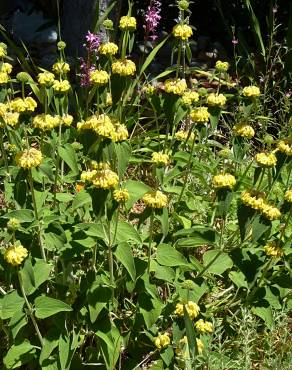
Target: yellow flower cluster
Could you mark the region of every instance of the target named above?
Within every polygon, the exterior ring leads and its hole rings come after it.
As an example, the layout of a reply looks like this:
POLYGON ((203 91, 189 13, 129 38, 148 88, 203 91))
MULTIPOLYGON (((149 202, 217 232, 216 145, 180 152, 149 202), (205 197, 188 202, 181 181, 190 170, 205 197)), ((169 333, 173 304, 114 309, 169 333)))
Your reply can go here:
POLYGON ((189 91, 185 91, 182 96, 182 100, 183 104, 187 105, 187 106, 191 105, 199 100, 199 95, 196 91, 188 90, 189 91))
POLYGON ((283 251, 280 246, 278 246, 276 242, 271 242, 264 246, 264 250, 267 255, 272 257, 274 258, 278 258, 283 256, 283 251))
POLYGON ((260 89, 256 86, 251 85, 253 86, 248 86, 244 87, 243 92, 242 91, 243 96, 247 97, 252 98, 258 97, 260 94, 260 89))
POLYGON ((164 88, 166 93, 171 93, 177 95, 183 95, 187 88, 187 84, 185 79, 171 78, 172 79, 167 79, 164 83, 164 88))
POLYGON ((8 222, 7 223, 7 227, 9 230, 13 230, 14 231, 19 229, 20 227, 20 221, 18 219, 14 218, 10 218, 8 222))
POLYGON ((63 124, 68 127, 72 125, 71 124, 73 123, 73 116, 68 114, 63 114, 61 118, 62 124, 63 124))
POLYGON ((273 220, 279 219, 281 217, 281 213, 279 209, 273 206, 265 201, 264 194, 256 191, 244 191, 241 196, 242 203, 258 211, 266 218, 272 221, 273 220))
POLYGON ((113 102, 112 100, 112 96, 111 93, 107 93, 106 96, 106 100, 105 105, 107 106, 111 106, 113 102))
POLYGON ((60 80, 54 80, 53 86, 52 86, 54 90, 55 91, 59 93, 64 93, 68 91, 69 91, 70 87, 71 87, 69 81, 67 80, 58 81, 60 80))
POLYGON ((207 333, 205 332, 212 333, 213 331, 213 326, 211 322, 205 321, 203 319, 199 319, 195 324, 196 329, 201 333, 207 333))
POLYGON ((99 48, 99 53, 102 55, 115 55, 118 51, 118 45, 112 42, 106 42, 108 43, 101 44, 99 48))
POLYGON ((285 193, 285 197, 284 195, 285 200, 289 203, 292 203, 292 189, 289 189, 291 190, 287 190, 285 193))
POLYGON ((156 89, 154 88, 156 87, 151 84, 147 84, 144 88, 145 93, 149 95, 155 94, 154 93, 156 89))
POLYGON ((175 134, 175 138, 180 141, 184 141, 188 139, 189 141, 193 141, 195 138, 195 134, 193 132, 189 133, 189 131, 181 130, 180 130, 175 134), (189 136, 189 140, 188 138, 189 136))
POLYGON ((154 337, 154 342, 155 346, 159 349, 165 348, 170 344, 170 340, 169 333, 165 332, 167 333, 162 334, 158 334, 158 335, 155 339, 154 337))
POLYGON ((58 127, 60 123, 61 117, 57 115, 53 116, 49 114, 41 114, 34 117, 32 123, 34 127, 39 129, 43 131, 51 130, 52 129, 58 127))
POLYGON ((12 65, 9 63, 2 63, 2 65, 0 65, 0 72, 8 74, 8 75, 11 74, 12 70, 12 65))
MULTIPOLYGON (((10 107, 5 104, 1 103, 0 104, 0 116, 3 120, 5 124, 11 126, 11 127, 15 127, 18 124, 19 120, 19 113, 17 112, 13 112, 7 109, 10 107)), ((1 121, 0 123, 0 128, 1 126, 1 121)))
POLYGON ((41 72, 43 73, 39 73, 37 78, 38 82, 41 86, 44 86, 48 87, 53 85, 55 78, 54 74, 50 72, 41 72))
POLYGON ((20 244, 14 244, 5 250, 4 257, 7 263, 11 264, 12 266, 16 266, 20 265, 27 256, 29 251, 20 244))
POLYGON ((190 38, 193 34, 192 28, 188 25, 184 24, 178 24, 174 26, 172 32, 173 36, 180 39, 184 41, 190 38))
POLYGON ((0 48, 0 58, 2 58, 6 56, 7 55, 7 51, 5 47, 1 45, 0 48))
POLYGON ((216 189, 227 188, 231 189, 235 186, 236 182, 236 180, 234 176, 230 174, 226 173, 228 174, 223 174, 215 175, 212 180, 213 185, 216 189))
POLYGON ((77 130, 85 130, 92 129, 96 134, 105 138, 108 138, 115 142, 126 140, 128 137, 128 131, 125 125, 121 124, 117 121, 111 120, 109 116, 105 114, 98 115, 100 116, 94 115, 88 117, 86 121, 80 122, 77 123, 77 130))
POLYGON ((203 106, 194 109, 190 112, 190 116, 193 122, 202 123, 204 123, 208 121, 210 117, 210 113, 208 112, 208 108, 203 106))
POLYGON ((17 165, 22 168, 29 169, 39 166, 42 161, 43 157, 41 151, 38 150, 34 148, 29 148, 31 149, 26 149, 16 154, 15 160, 17 165))
POLYGON ((8 82, 9 80, 9 76, 8 74, 4 72, 0 72, 0 84, 4 84, 8 82))
POLYGON ((134 17, 126 16, 122 16, 119 23, 119 26, 121 30, 127 30, 132 31, 136 29, 137 23, 135 18, 134 17))
POLYGON ((127 189, 121 189, 117 190, 114 190, 113 195, 114 200, 119 203, 124 203, 128 201, 129 197, 129 193, 127 189))
POLYGON ((165 153, 159 152, 153 152, 151 161, 156 164, 161 165, 165 165, 165 166, 169 164, 170 160, 169 155, 165 153))
POLYGON ((159 209, 167 206, 168 200, 167 196, 160 191, 159 190, 157 191, 149 192, 144 195, 142 199, 146 206, 153 208, 159 209))
POLYGON ((226 103, 226 98, 223 94, 219 94, 211 93, 207 98, 207 104, 210 106, 214 106, 223 107, 226 103))
POLYGON ((106 71, 102 70, 95 70, 90 72, 90 82, 96 85, 101 86, 107 84, 109 80, 109 75, 106 71))
POLYGON ((114 187, 118 185, 119 180, 118 176, 115 172, 111 170, 108 163, 102 163, 102 162, 97 164, 97 169, 96 169, 89 171, 82 172, 81 176, 81 180, 85 182, 86 181, 92 182, 92 184, 96 187, 104 189, 109 189, 114 187))
POLYGON ((233 130, 235 134, 235 135, 246 138, 250 139, 251 138, 255 135, 255 133, 254 129, 250 125, 243 123, 239 123, 234 125, 233 130))
POLYGON ((34 99, 30 97, 27 97, 23 99, 19 98, 16 98, 10 102, 10 109, 15 112, 21 113, 28 112, 32 112, 36 109, 37 105, 36 101, 34 99))
POLYGON ((277 160, 276 156, 272 153, 267 154, 263 152, 264 153, 260 153, 256 154, 255 159, 258 165, 262 166, 263 167, 273 167, 276 165, 277 161, 277 160))
POLYGON ((112 65, 112 72, 121 76, 131 76, 135 74, 136 70, 136 66, 134 62, 128 59, 118 59, 120 60, 116 60, 112 65))
MULTIPOLYGON (((182 360, 189 359, 189 350, 185 350, 182 348, 189 344, 186 336, 184 336, 179 342, 179 347, 175 349, 176 354, 182 358, 182 360)), ((204 349, 204 345, 201 339, 197 338, 196 337, 196 342, 199 354, 202 354, 204 349)), ((184 360, 182 363, 182 368, 186 367, 183 365, 185 365, 184 360)))
POLYGON ((226 72, 229 68, 229 63, 227 62, 225 62, 218 60, 215 65, 215 69, 219 72, 226 72))
POLYGON ((180 303, 176 304, 176 308, 174 312, 177 315, 181 317, 185 316, 184 315, 184 305, 186 309, 190 318, 192 320, 198 316, 200 311, 200 307, 194 302, 193 301, 189 301, 185 304, 180 303))
POLYGON ((52 67, 52 69, 54 73, 60 75, 68 73, 70 71, 70 67, 68 63, 64 62, 56 62, 52 67))
POLYGON ((292 140, 290 139, 291 140, 287 139, 289 140, 283 140, 279 141, 277 145, 277 149, 281 152, 287 155, 288 156, 292 156, 292 140))

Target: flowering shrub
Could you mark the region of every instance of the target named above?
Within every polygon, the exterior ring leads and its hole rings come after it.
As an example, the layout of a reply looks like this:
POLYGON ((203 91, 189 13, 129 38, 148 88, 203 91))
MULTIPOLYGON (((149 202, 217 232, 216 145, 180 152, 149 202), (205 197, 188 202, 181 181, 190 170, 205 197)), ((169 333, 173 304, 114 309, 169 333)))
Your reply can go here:
MULTIPOLYGON (((265 140, 268 118, 258 113, 264 102, 259 87, 235 84, 228 72, 230 63, 218 61, 213 71, 203 73, 213 84, 208 85, 200 72, 189 68, 189 38, 194 34, 189 22, 187 1, 178 1, 179 17, 171 35, 156 45, 150 54, 140 63, 131 55, 134 33, 138 25, 130 10, 119 22, 120 40, 113 40, 112 24, 105 20, 106 40, 91 32, 86 35, 87 60, 82 59, 77 84, 69 73, 71 69, 65 58, 65 43, 58 42, 59 58, 50 71, 42 71, 35 77, 23 72, 14 77, 12 67, 6 63, 9 54, 4 44, 0 46, 0 143, 1 147, 0 192, 1 251, 0 266, 0 317, 5 336, 5 353, 3 361, 6 368, 79 369, 89 366, 113 369, 194 369, 207 363, 212 356, 213 334, 219 321, 229 315, 235 315, 243 304, 271 329, 271 308, 292 307, 287 284, 290 278, 292 193, 291 182, 292 161, 291 126, 286 119, 281 122, 281 128, 271 140, 265 140), (177 64, 154 79, 148 75, 147 69, 160 49, 171 36, 177 57, 177 64)), ((156 0, 146 13, 145 39, 154 38, 160 19, 161 4, 156 0)))

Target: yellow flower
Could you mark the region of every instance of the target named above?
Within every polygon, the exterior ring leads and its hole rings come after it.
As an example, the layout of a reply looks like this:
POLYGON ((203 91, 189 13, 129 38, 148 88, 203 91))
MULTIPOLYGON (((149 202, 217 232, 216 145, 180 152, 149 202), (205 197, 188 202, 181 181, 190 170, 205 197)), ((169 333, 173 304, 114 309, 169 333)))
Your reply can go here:
POLYGON ((8 222, 7 223, 7 228, 10 230, 15 231, 19 229, 21 225, 20 226, 20 221, 18 219, 14 218, 10 218, 8 222))
POLYGON ((292 156, 292 140, 290 139, 286 140, 282 140, 278 142, 277 147, 279 151, 287 155, 288 156, 292 156))
POLYGON ((263 193, 252 190, 253 191, 244 191, 241 196, 242 203, 256 210, 262 210, 265 204, 264 195, 263 193))
POLYGON ((54 82, 55 77, 53 73, 49 72, 41 72, 43 73, 39 73, 37 79, 38 79, 38 83, 42 86, 46 86, 47 87, 51 86, 54 82))
POLYGON ((9 74, 7 75, 11 74, 13 66, 12 68, 12 65, 9 63, 2 63, 0 70, 0 72, 5 73, 9 74))
POLYGON ((2 58, 6 56, 7 54, 7 49, 3 46, 1 44, 0 49, 0 58, 2 58))
POLYGON ((267 154, 265 153, 258 153, 257 155, 256 153, 255 159, 258 165, 265 167, 273 167, 276 165, 277 161, 277 160, 276 156, 272 153, 267 154))
POLYGON ((99 188, 105 189, 109 189, 114 187, 118 185, 119 179, 118 175, 107 167, 103 169, 97 170, 96 174, 92 180, 93 185, 99 188))
POLYGON ((81 180, 84 182, 89 181, 87 182, 91 182, 96 175, 97 172, 96 169, 92 169, 94 170, 83 171, 81 174, 81 180))
POLYGON ((129 193, 127 189, 122 189, 118 190, 114 190, 113 195, 114 200, 119 203, 124 203, 128 201, 129 197, 129 193))
POLYGON ((135 18, 134 17, 126 16, 122 16, 119 23, 119 26, 121 30, 127 30, 132 31, 136 29, 136 27, 137 23, 135 18))
POLYGON ((202 353, 204 349, 204 345, 201 339, 197 338, 196 339, 198 351, 199 354, 203 354, 202 353))
POLYGON ((106 42, 108 43, 101 44, 99 48, 99 53, 103 55, 115 55, 118 51, 118 47, 115 43, 111 42, 106 42))
POLYGON ((43 157, 41 152, 38 150, 34 148, 30 148, 18 153, 15 158, 16 163, 19 167, 27 169, 30 169, 39 166, 42 161, 43 157))
POLYGON ((156 87, 151 84, 146 84, 148 85, 144 86, 144 90, 146 94, 150 95, 154 94, 156 89, 154 88, 156 87))
POLYGON ((264 250, 267 255, 272 257, 275 258, 281 257, 283 256, 283 252, 280 246, 278 246, 276 242, 271 242, 264 246, 264 250))
POLYGON ((264 204, 261 210, 261 214, 266 218, 271 221, 278 219, 281 217, 281 213, 279 209, 269 204, 264 204))
POLYGON ((181 317, 185 316, 184 315, 184 305, 186 309, 190 318, 192 320, 198 316, 200 311, 200 307, 194 302, 192 301, 188 301, 185 305, 181 303, 176 304, 176 308, 174 312, 177 315, 181 317))
POLYGON ((250 125, 243 123, 239 123, 234 125, 233 130, 235 134, 235 135, 246 138, 250 139, 251 138, 255 135, 255 133, 254 129, 250 125))
POLYGON ((16 266, 20 265, 27 256, 29 251, 20 244, 14 244, 5 250, 4 257, 7 263, 11 264, 12 266, 16 266))
POLYGON ((60 116, 56 115, 57 116, 53 116, 48 114, 41 114, 34 117, 32 122, 34 127, 39 129, 43 131, 50 130, 59 126, 60 122, 60 116))
POLYGON ((207 104, 210 106, 216 106, 223 107, 226 103, 226 98, 223 94, 219 94, 211 93, 207 98, 207 104))
POLYGON ((218 60, 216 63, 215 67, 218 72, 226 72, 229 68, 229 63, 227 62, 225 62, 218 60))
POLYGON ((14 127, 18 124, 19 120, 19 113, 17 112, 6 112, 4 116, 3 115, 3 119, 6 125, 8 125, 12 127, 14 127))
POLYGON ((134 62, 128 59, 118 59, 120 60, 116 60, 112 65, 112 72, 121 76, 131 76, 135 74, 136 70, 136 66, 134 62))
POLYGON ((165 166, 169 164, 170 160, 169 155, 161 152, 153 152, 152 155, 152 162, 157 164, 160 165, 165 165, 165 166))
POLYGON ((107 84, 109 80, 109 75, 106 71, 102 70, 96 70, 90 72, 90 82, 99 86, 107 84))
POLYGON ((61 118, 63 124, 68 127, 71 126, 71 125, 73 121, 73 116, 68 114, 63 114, 63 116, 61 118))
POLYGON ((242 91, 243 96, 252 98, 257 97, 260 95, 260 89, 256 86, 255 86, 251 85, 253 86, 248 86, 244 87, 243 92, 242 91))
POLYGON ((0 72, 0 84, 4 84, 8 82, 9 80, 9 76, 8 74, 4 72, 0 72))
POLYGON ((212 333, 213 331, 213 326, 211 322, 205 321, 201 319, 195 323, 195 325, 196 329, 201 333, 207 333, 205 332, 212 333))
MULTIPOLYGON (((197 338, 196 337, 196 341, 199 355, 200 353, 201 355, 204 349, 204 345, 201 339, 197 338)), ((188 345, 188 341, 186 336, 184 336, 181 340, 180 338, 179 345, 181 346, 188 345)), ((177 355, 181 355, 182 353, 183 357, 185 357, 189 356, 189 354, 188 352, 183 355, 183 351, 179 348, 177 348, 176 353, 177 355)))
POLYGON ((106 95, 106 103, 105 103, 107 107, 112 105, 113 101, 112 102, 112 97, 111 93, 108 92, 106 95))
POLYGON ((54 73, 60 75, 68 73, 70 71, 70 67, 68 63, 64 62, 56 62, 52 67, 52 69, 54 73))
POLYGON ((68 80, 64 80, 60 81, 58 80, 54 80, 53 87, 54 91, 61 93, 63 93, 67 92, 70 88, 70 84, 68 80))
POLYGON ((208 121, 210 117, 210 113, 208 112, 208 108, 203 106, 194 109, 190 112, 190 116, 193 122, 202 123, 204 123, 208 121))
POLYGON ((227 188, 231 189, 235 186, 236 182, 236 180, 234 176, 230 174, 226 173, 228 174, 221 174, 214 176, 212 182, 214 187, 218 189, 223 188, 227 188))
POLYGON ((174 37, 178 38, 184 41, 191 37, 193 34, 192 28, 188 25, 184 24, 185 25, 178 24, 174 26, 173 29, 172 33, 174 37))
POLYGON ((190 91, 185 91, 182 96, 182 100, 183 104, 187 105, 187 106, 192 104, 193 103, 198 101, 199 99, 199 95, 196 91, 188 90, 190 91))
POLYGON ((149 192, 144 195, 142 199, 146 205, 147 206, 151 208, 155 208, 159 209, 167 206, 168 201, 167 196, 160 191, 159 190, 157 191, 149 192))
POLYGON ((36 101, 32 98, 30 97, 26 97, 24 100, 24 102, 26 106, 26 110, 30 112, 32 112, 36 109, 37 105, 36 101))
POLYGON ((6 104, 2 103, 0 103, 0 117, 4 117, 8 109, 8 106, 6 104))
POLYGON ((284 195, 285 200, 289 203, 292 203, 292 189, 289 189, 291 190, 287 190, 285 193, 285 197, 284 195))
POLYGON ((188 131, 183 130, 179 130, 175 135, 175 138, 180 141, 184 141, 188 139, 189 141, 193 141, 195 139, 195 135, 192 131, 191 133, 188 131))
POLYGON ((124 124, 116 123, 114 125, 114 131, 111 132, 110 137, 113 140, 111 141, 118 142, 123 141, 127 139, 129 134, 127 129, 125 125, 124 124))
POLYGON ((88 118, 85 123, 87 129, 88 128, 92 129, 96 134, 105 138, 111 138, 114 132, 115 132, 115 128, 111 120, 108 115, 104 114, 102 114, 98 116, 94 115, 88 118))
POLYGON ((154 342, 155 346, 159 349, 165 348, 170 344, 170 340, 169 333, 165 332, 167 333, 162 334, 158 334, 158 335, 155 339, 154 337, 154 342))
POLYGON ((164 83, 164 88, 166 93, 171 93, 177 95, 183 95, 187 88, 186 79, 172 78, 171 79, 167 79, 164 83))

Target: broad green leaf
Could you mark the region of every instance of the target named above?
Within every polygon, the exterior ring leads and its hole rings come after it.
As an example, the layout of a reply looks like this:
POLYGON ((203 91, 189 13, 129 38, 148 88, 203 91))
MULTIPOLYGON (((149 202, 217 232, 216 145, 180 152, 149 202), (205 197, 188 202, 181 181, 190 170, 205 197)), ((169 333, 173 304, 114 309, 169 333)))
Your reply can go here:
POLYGON ((82 189, 75 197, 73 201, 71 209, 74 210, 75 210, 82 207, 86 205, 90 205, 92 202, 91 196, 90 195, 86 190, 82 189))
POLYGON ((120 354, 120 350, 123 343, 121 334, 120 333, 118 329, 113 325, 112 326, 110 332, 106 333, 105 333, 100 330, 96 332, 96 334, 100 340, 100 344, 102 353, 106 366, 107 370, 111 370, 115 369, 115 366, 118 360, 120 354))
POLYGON ((265 306, 261 307, 260 306, 256 307, 252 307, 252 312, 259 317, 264 320, 268 328, 271 330, 274 324, 274 321, 271 307, 270 306, 264 307, 265 306))
POLYGON ((218 235, 216 231, 212 228, 211 227, 198 225, 188 229, 179 230, 178 232, 174 233, 174 236, 179 237, 186 236, 186 238, 182 238, 177 241, 176 244, 177 247, 194 247, 207 244, 210 245, 215 243, 218 235))
POLYGON ((221 275, 225 271, 233 266, 233 262, 231 258, 229 257, 227 253, 222 252, 218 255, 218 252, 217 250, 210 250, 206 252, 205 252, 203 256, 204 266, 206 267, 209 263, 213 262, 208 269, 207 272, 212 273, 217 275, 221 275), (219 256, 216 258, 217 255, 219 256))
POLYGON ((168 36, 153 49, 148 56, 142 66, 140 70, 139 74, 142 75, 146 69, 150 64, 153 60, 158 52, 161 48, 166 42, 168 40, 169 36, 168 36))
POLYGON ((143 317, 146 325, 147 329, 149 329, 154 325, 161 313, 163 306, 162 302, 156 298, 154 298, 145 293, 141 293, 138 298, 138 300, 139 310, 143 317))
POLYGON ((69 144, 65 144, 63 147, 59 147, 58 150, 60 156, 66 163, 70 168, 75 176, 76 175, 79 173, 78 165, 78 161, 76 153, 71 144, 67 143, 69 144))
POLYGON ((35 282, 34 273, 31 261, 30 259, 27 259, 24 264, 21 270, 20 269, 20 273, 22 280, 24 289, 27 295, 28 295, 34 291, 35 289, 35 282))
POLYGON ((13 291, 1 297, 0 298, 0 305, 1 309, 0 314, 0 318, 4 320, 13 317, 15 313, 21 311, 23 307, 25 302, 23 298, 19 296, 16 290, 13 291))
POLYGON ((188 264, 185 258, 181 253, 176 250, 171 246, 167 244, 160 244, 157 249, 157 261, 160 265, 165 266, 173 267, 174 266, 183 266, 188 265, 188 264))
POLYGON ((263 217, 259 216, 260 217, 255 217, 254 221, 252 223, 252 238, 253 242, 257 242, 265 233, 265 238, 267 238, 269 233, 266 234, 266 233, 270 228, 271 230, 271 221, 270 221, 263 217))
POLYGON ((72 311, 72 308, 67 304, 62 301, 52 298, 44 296, 40 296, 35 299, 35 314, 37 318, 42 319, 49 317, 57 313, 65 311, 72 311))
POLYGON ((12 211, 1 217, 8 219, 13 218, 19 219, 18 220, 21 222, 30 222, 34 221, 34 214, 32 210, 26 209, 21 209, 23 210, 18 210, 12 211))
POLYGON ((89 310, 90 319, 93 324, 96 321, 98 316, 102 310, 102 309, 106 307, 110 299, 111 295, 111 290, 107 287, 103 287, 96 283, 94 283, 87 294, 87 298, 89 310))
POLYGON ((126 208, 129 210, 134 204, 137 201, 147 192, 152 190, 151 188, 142 182, 139 181, 129 180, 125 182, 124 186, 129 192, 130 197, 128 201, 126 203, 126 208))
POLYGON ((28 321, 26 314, 21 310, 22 311, 15 312, 11 319, 9 323, 9 326, 11 330, 13 338, 15 339, 20 329, 26 325, 28 321))
POLYGON ((198 353, 197 345, 196 341, 196 337, 193 323, 190 318, 187 311, 185 305, 184 308, 184 320, 186 331, 187 341, 190 354, 190 358, 192 365, 195 363, 195 358, 198 353))
POLYGON ((59 356, 61 367, 62 370, 68 370, 70 365, 71 360, 70 357, 70 339, 67 335, 63 334, 61 334, 59 340, 59 356))
POLYGON ((124 242, 119 244, 118 245, 115 252, 114 253, 117 259, 121 262, 128 272, 133 281, 135 281, 136 277, 136 272, 134 260, 132 251, 131 247, 128 243, 124 242))
POLYGON ((115 151, 117 156, 118 166, 118 174, 120 178, 122 178, 127 168, 128 163, 130 158, 131 152, 131 150, 130 146, 127 141, 126 141, 119 143, 115 143, 115 151))
POLYGON ((35 349, 33 345, 32 346, 28 340, 25 340, 21 343, 12 345, 12 346, 4 357, 3 362, 7 369, 14 369, 19 367, 27 363, 33 359, 35 353, 35 349))
POLYGON ((248 288, 248 284, 245 276, 241 271, 235 272, 237 271, 232 271, 229 273, 229 277, 234 284, 239 288, 248 288))
POLYGON ((152 260, 151 263, 150 270, 154 272, 155 274, 155 278, 161 280, 171 283, 173 282, 175 278, 175 274, 174 270, 170 267, 164 266, 159 265, 155 260, 152 260))
POLYGON ((51 327, 47 333, 45 337, 43 337, 43 345, 39 359, 40 366, 41 365, 43 365, 43 361, 44 361, 49 358, 54 349, 58 346, 59 336, 59 330, 55 327, 51 327))

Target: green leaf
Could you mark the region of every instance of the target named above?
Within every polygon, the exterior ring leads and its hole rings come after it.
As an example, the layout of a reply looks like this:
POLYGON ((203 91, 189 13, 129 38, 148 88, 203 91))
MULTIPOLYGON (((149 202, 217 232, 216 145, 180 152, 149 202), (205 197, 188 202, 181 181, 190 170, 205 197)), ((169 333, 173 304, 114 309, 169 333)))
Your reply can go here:
POLYGON ((169 36, 168 36, 153 49, 148 56, 143 64, 139 73, 139 75, 142 75, 146 69, 150 64, 155 57, 158 52, 161 48, 166 42, 168 40, 169 36))
POLYGON ((51 354, 56 347, 58 346, 59 338, 59 330, 55 327, 51 327, 47 333, 45 337, 43 337, 43 345, 39 359, 40 366, 41 365, 43 365, 43 362, 48 359, 51 354))
POLYGON ((160 265, 154 260, 151 261, 150 270, 153 271, 155 274, 155 278, 161 280, 169 282, 169 283, 173 283, 173 282, 175 278, 175 274, 174 270, 171 267, 163 266, 160 265))
POLYGON ((9 326, 11 330, 13 338, 15 339, 20 329, 26 325, 28 321, 27 318, 26 314, 21 310, 22 311, 15 312, 11 319, 9 323, 9 326))
POLYGON ((128 243, 124 242, 119 244, 118 245, 114 254, 115 254, 116 258, 121 262, 128 272, 132 280, 135 281, 136 277, 136 272, 134 260, 132 251, 131 247, 128 243))
POLYGON ((0 314, 0 318, 3 320, 13 317, 15 313, 21 311, 23 307, 25 302, 23 298, 19 296, 16 290, 13 291, 1 297, 0 298, 0 305, 1 309, 0 314))
POLYGON ((211 227, 198 225, 194 227, 187 229, 180 230, 172 235, 178 237, 183 236, 187 236, 187 238, 184 238, 180 239, 176 242, 176 246, 179 247, 194 247, 209 244, 207 245, 215 244, 218 235, 216 231, 212 228, 211 227))
POLYGON ((207 271, 210 273, 217 274, 215 275, 220 275, 228 269, 232 267, 233 266, 233 262, 231 258, 229 257, 227 253, 221 252, 219 256, 218 253, 218 250, 210 250, 206 252, 205 252, 203 256, 204 266, 206 267, 210 262, 214 260, 214 261, 210 266, 207 271), (217 257, 215 261, 215 258, 217 255, 218 255, 218 257, 217 257))
POLYGON ((167 244, 160 244, 157 249, 157 261, 160 265, 165 266, 173 267, 176 266, 183 266, 188 265, 188 264, 185 258, 181 253, 176 250, 171 246, 167 244))
POLYGON ((86 205, 90 205, 92 202, 91 196, 90 195, 86 190, 82 189, 75 197, 73 201, 71 209, 73 210, 73 211, 86 205))
POLYGON ((151 188, 142 182, 139 181, 129 180, 125 182, 124 186, 129 192, 130 197, 128 201, 126 203, 126 207, 128 211, 131 207, 132 207, 134 203, 140 199, 147 192, 152 190, 151 188))
POLYGON ((118 174, 121 179, 126 170, 130 157, 131 153, 131 149, 129 144, 127 144, 129 143, 125 141, 120 143, 115 143, 115 149, 118 162, 118 174))
POLYGON ((263 217, 259 216, 260 217, 256 217, 252 223, 252 238, 253 242, 256 242, 265 234, 265 238, 269 237, 265 233, 271 228, 271 221, 268 220, 263 217))
MULTIPOLYGON (((119 221, 117 226, 116 239, 117 242, 122 242, 131 240, 137 242, 138 244, 142 243, 140 235, 132 225, 125 221, 119 221)), ((114 234, 113 230, 112 232, 112 237, 110 238, 113 238, 114 234)))
POLYGON ((195 333, 194 326, 190 318, 186 309, 185 305, 183 306, 184 312, 184 321, 186 330, 186 334, 188 343, 188 346, 190 354, 190 359, 193 365, 195 363, 195 359, 196 355, 198 352, 197 346, 195 333))
POLYGON ((111 290, 107 287, 103 287, 99 285, 100 284, 95 282, 88 292, 87 297, 90 319, 93 324, 102 310, 102 309, 106 307, 110 299, 111 295, 111 290))
POLYGON ((229 273, 229 277, 234 284, 239 288, 248 288, 248 284, 244 274, 240 271, 238 271, 240 272, 232 271, 229 273))
POLYGON ((8 219, 13 218, 19 219, 18 220, 21 222, 30 222, 34 221, 34 214, 32 210, 26 209, 21 209, 23 210, 18 210, 12 211, 1 217, 8 219))
POLYGON ((42 319, 49 317, 57 313, 65 311, 72 311, 72 308, 67 304, 59 300, 52 298, 44 296, 40 296, 35 299, 35 314, 37 318, 42 319))
POLYGON ((28 340, 24 340, 22 343, 13 345, 12 346, 7 353, 3 360, 3 362, 7 369, 14 369, 19 367, 27 363, 33 359, 35 353, 35 349, 34 346, 32 346, 28 340))
POLYGON ((59 340, 59 358, 62 370, 68 370, 70 366, 71 359, 70 352, 70 339, 67 335, 63 334, 61 334, 59 340))
POLYGON ((272 311, 270 306, 266 307, 261 307, 257 306, 259 307, 252 307, 252 312, 259 317, 264 320, 268 328, 271 330, 274 324, 273 316, 272 311))
POLYGON ((105 333, 100 330, 96 332, 96 334, 100 340, 100 344, 102 353, 106 366, 107 370, 112 370, 114 369, 119 357, 122 344, 123 344, 122 337, 118 329, 113 325, 112 324, 110 332, 106 333, 105 333))
POLYGON ((58 152, 60 156, 66 163, 69 166, 73 173, 73 175, 77 175, 79 172, 78 165, 78 161, 76 153, 71 144, 68 143, 63 146, 58 148, 58 152))
POLYGON ((161 313, 163 306, 162 302, 156 298, 152 297, 151 297, 147 294, 143 292, 138 297, 139 310, 143 317, 147 329, 150 329, 155 323, 159 317, 161 313))

